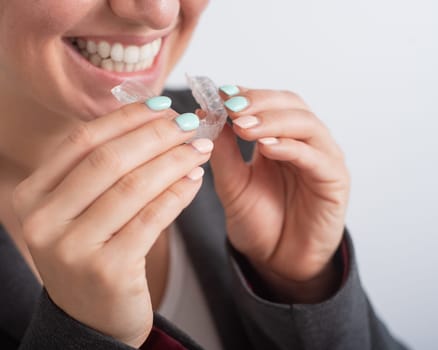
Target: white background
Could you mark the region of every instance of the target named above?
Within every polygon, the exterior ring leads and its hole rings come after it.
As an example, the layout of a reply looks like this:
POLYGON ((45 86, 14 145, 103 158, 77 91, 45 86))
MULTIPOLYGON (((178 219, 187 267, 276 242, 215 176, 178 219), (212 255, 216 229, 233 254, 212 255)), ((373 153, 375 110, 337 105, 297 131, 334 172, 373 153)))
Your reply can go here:
POLYGON ((392 331, 414 349, 436 349, 438 345, 438 204, 438 136, 438 2, 434 0, 363 0, 299 1, 213 0, 203 18, 189 50, 169 80, 170 85, 184 85, 184 72, 210 75, 218 84, 236 83, 252 87, 287 89, 298 92, 332 131, 334 136, 345 152, 353 183, 347 221, 355 242, 363 283, 377 311, 392 331))

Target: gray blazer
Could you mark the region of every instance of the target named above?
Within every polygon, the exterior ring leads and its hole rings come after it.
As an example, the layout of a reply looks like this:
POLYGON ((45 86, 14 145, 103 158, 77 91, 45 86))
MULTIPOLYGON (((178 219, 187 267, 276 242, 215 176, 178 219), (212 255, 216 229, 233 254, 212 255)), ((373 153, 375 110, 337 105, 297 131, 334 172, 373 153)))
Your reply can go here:
MULTIPOLYGON (((280 304, 265 299, 247 286, 246 279, 251 272, 244 258, 234 251, 227 242, 223 209, 214 191, 213 180, 210 168, 206 163, 203 186, 194 201, 180 215, 177 222, 206 298, 224 349, 296 350, 313 349, 406 349, 391 336, 387 329, 377 317, 360 283, 352 242, 346 228, 345 235, 349 253, 348 266, 339 266, 348 270, 348 277, 335 295, 327 301, 316 305, 280 304)), ((37 350, 66 349, 81 349, 132 350, 132 348, 92 329, 71 318, 54 304, 39 284, 4 230, 0 225, 0 280, 2 284, 0 291, 0 349, 33 349, 37 350)), ((175 339, 187 349, 202 349, 192 339, 156 313, 153 325, 175 339)), ((193 111, 196 105, 188 91, 165 91, 173 100, 173 108, 179 112, 193 111)), ((247 160, 251 155, 252 147, 250 143, 240 142, 242 153, 247 160)))

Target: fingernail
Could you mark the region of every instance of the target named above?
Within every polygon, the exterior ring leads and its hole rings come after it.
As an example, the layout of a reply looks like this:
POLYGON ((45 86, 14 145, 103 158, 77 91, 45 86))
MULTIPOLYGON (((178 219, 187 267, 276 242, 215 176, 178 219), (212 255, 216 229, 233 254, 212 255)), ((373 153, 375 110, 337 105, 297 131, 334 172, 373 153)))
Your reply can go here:
POLYGON ((191 142, 191 144, 195 149, 201 153, 210 153, 213 149, 214 145, 212 141, 210 139, 204 138, 200 138, 202 139, 195 139, 195 140, 191 142))
POLYGON ((179 115, 175 120, 181 130, 185 131, 189 131, 194 130, 198 128, 200 123, 199 119, 197 115, 193 113, 186 113, 179 115))
POLYGON ((224 85, 219 88, 223 93, 224 93, 229 96, 231 96, 239 94, 240 91, 238 87, 234 85, 224 85))
POLYGON ((195 181, 201 179, 204 174, 204 170, 202 167, 198 167, 192 170, 186 175, 190 180, 195 181))
POLYGON ((235 96, 224 102, 224 105, 229 109, 234 112, 239 112, 243 110, 248 107, 249 103, 248 99, 242 96, 235 96))
POLYGON ((259 124, 260 122, 258 118, 254 116, 243 116, 233 120, 233 123, 240 127, 241 128, 246 129, 250 128, 259 124))
POLYGON ((156 111, 161 111, 170 108, 172 101, 169 97, 165 96, 158 96, 150 98, 149 99, 145 101, 145 103, 151 110, 156 111))
POLYGON ((266 145, 271 145, 279 143, 279 140, 277 138, 273 137, 267 137, 263 138, 260 138, 258 141, 263 144, 266 145))

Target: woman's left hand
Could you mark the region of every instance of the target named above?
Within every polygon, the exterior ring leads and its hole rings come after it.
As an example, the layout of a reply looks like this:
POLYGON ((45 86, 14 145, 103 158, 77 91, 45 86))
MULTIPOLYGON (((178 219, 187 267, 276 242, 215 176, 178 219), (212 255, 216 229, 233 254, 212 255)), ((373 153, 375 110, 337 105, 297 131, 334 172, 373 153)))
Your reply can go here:
POLYGON ((330 296, 338 284, 339 276, 334 266, 333 257, 343 235, 345 217, 350 187, 350 180, 342 152, 332 137, 329 131, 296 94, 284 91, 240 89, 238 95, 230 97, 221 92, 234 127, 227 125, 217 141, 211 161, 217 191, 225 210, 229 240, 238 251, 245 255, 278 297, 285 301, 318 302, 330 296), (234 133, 245 140, 257 142, 252 161, 245 164, 240 154, 234 133))

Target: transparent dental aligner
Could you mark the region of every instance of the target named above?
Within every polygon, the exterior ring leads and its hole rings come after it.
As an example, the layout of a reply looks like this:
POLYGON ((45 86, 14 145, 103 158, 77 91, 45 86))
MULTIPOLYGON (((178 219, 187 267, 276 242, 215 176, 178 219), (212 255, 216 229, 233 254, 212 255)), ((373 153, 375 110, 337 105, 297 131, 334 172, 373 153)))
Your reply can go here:
MULTIPOLYGON (((196 101, 200 106, 206 116, 200 120, 200 125, 194 138, 207 138, 214 140, 220 133, 227 119, 227 113, 221 98, 218 93, 218 89, 212 80, 204 76, 193 76, 186 75, 188 84, 196 101)), ((130 79, 125 81, 111 90, 112 94, 123 104, 135 102, 143 102, 156 95, 142 84, 139 80, 130 79)))
POLYGON ((201 107, 201 108, 206 114, 205 118, 201 119, 199 128, 196 137, 197 138, 205 137, 214 140, 221 132, 227 119, 228 115, 216 86, 212 80, 204 76, 196 76, 192 77, 186 74, 188 84, 196 101, 201 107))
POLYGON ((118 85, 111 89, 111 93, 115 96, 117 100, 123 104, 127 104, 135 102, 143 102, 152 97, 156 95, 147 88, 139 80, 133 79, 126 79, 122 84, 118 85))

